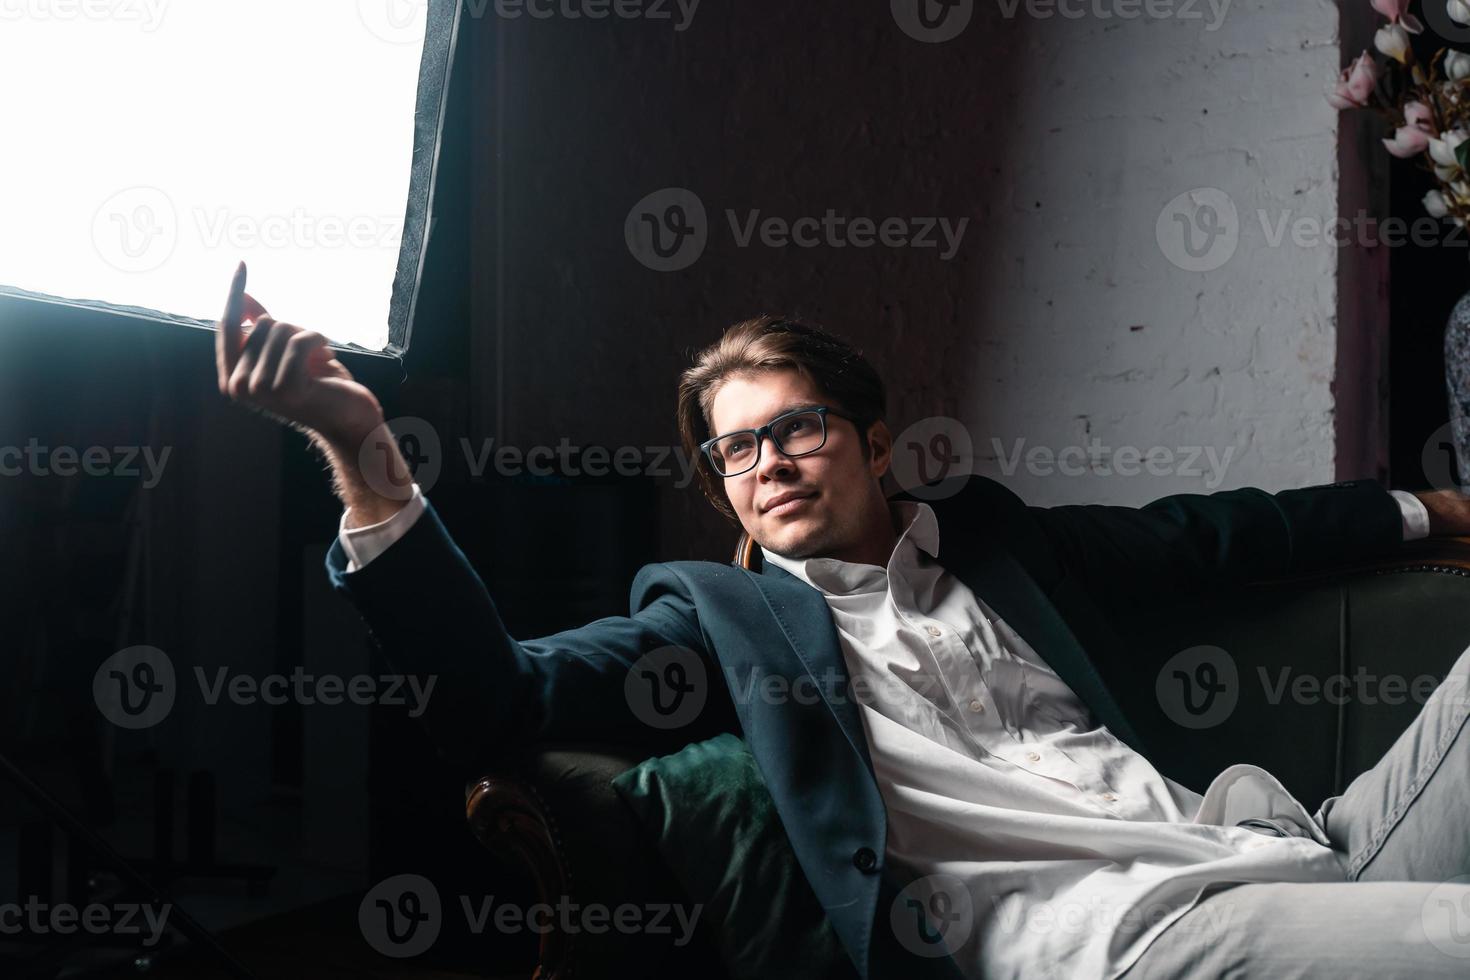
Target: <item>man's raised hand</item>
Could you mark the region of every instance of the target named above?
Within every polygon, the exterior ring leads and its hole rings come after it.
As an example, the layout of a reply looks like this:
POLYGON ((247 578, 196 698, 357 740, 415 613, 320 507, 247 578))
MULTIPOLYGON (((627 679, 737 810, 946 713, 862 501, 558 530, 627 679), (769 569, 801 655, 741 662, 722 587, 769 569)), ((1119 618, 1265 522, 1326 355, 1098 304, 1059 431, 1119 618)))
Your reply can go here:
POLYGON ((295 325, 274 320, 260 303, 245 292, 247 268, 241 261, 234 275, 216 337, 216 366, 220 393, 237 403, 254 408, 304 431, 323 451, 333 466, 335 490, 348 508, 348 526, 361 526, 385 520, 404 506, 413 477, 388 428, 379 400, 336 359, 324 336, 295 325))
POLYGON ((339 450, 353 449, 381 424, 384 416, 377 398, 336 359, 323 335, 270 317, 265 308, 245 291, 247 269, 241 261, 233 277, 216 338, 216 357, 219 391, 226 397, 299 427, 339 450))

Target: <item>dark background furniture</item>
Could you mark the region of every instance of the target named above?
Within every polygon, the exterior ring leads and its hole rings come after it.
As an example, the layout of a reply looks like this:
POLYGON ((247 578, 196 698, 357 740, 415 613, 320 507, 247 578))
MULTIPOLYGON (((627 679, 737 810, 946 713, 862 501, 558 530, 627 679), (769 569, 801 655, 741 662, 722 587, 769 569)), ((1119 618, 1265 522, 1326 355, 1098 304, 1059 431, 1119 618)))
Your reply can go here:
MULTIPOLYGON (((1137 656, 1102 671, 1161 772, 1201 793, 1218 772, 1237 762, 1255 763, 1275 774, 1310 811, 1376 762, 1416 715, 1423 699, 1470 643, 1470 538, 1436 538, 1410 543, 1393 557, 1309 576, 1261 583, 1191 601, 1152 609, 1130 621, 1112 624, 1137 656), (1187 664, 1204 659, 1235 672, 1233 708, 1205 727, 1192 727, 1159 679, 1182 653, 1187 664), (1348 679, 1345 688, 1328 682, 1337 675, 1348 679)), ((473 832, 493 854, 528 875, 544 902, 565 894, 580 902, 687 901, 648 835, 609 783, 614 777, 642 761, 645 753, 618 745, 535 745, 506 767, 473 783, 467 795, 467 815, 473 832)), ((702 956, 701 976, 723 975, 714 956, 708 922, 700 921, 701 941, 676 951, 665 937, 547 934, 541 938, 540 980, 573 976, 675 975, 702 956)), ((748 567, 760 558, 743 535, 735 559, 748 567)))

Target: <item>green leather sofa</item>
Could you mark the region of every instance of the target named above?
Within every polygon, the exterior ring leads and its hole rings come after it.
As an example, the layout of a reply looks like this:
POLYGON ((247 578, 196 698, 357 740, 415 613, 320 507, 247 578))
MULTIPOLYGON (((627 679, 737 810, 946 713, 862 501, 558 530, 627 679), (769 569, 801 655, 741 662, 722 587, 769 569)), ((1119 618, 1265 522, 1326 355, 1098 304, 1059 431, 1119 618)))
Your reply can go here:
MULTIPOLYGON (((1104 671, 1105 679, 1137 727, 1159 771, 1201 792, 1217 772, 1238 761, 1262 765, 1311 809, 1373 764, 1414 717, 1423 698, 1470 642, 1470 538, 1433 538, 1409 543, 1393 558, 1296 579, 1262 582, 1197 601, 1156 608, 1130 622, 1109 624, 1134 646, 1137 658, 1104 671), (1201 712, 1200 688, 1188 689, 1184 677, 1213 684, 1224 697, 1201 712)), ((642 761, 643 752, 607 745, 540 745, 468 787, 466 808, 470 827, 481 843, 534 880, 542 902, 568 895, 580 903, 682 901, 678 880, 610 781, 642 761)), ((724 976, 707 921, 696 941, 677 949, 661 936, 549 932, 541 936, 539 977, 724 976)), ((749 568, 759 554, 742 535, 735 561, 749 568)))

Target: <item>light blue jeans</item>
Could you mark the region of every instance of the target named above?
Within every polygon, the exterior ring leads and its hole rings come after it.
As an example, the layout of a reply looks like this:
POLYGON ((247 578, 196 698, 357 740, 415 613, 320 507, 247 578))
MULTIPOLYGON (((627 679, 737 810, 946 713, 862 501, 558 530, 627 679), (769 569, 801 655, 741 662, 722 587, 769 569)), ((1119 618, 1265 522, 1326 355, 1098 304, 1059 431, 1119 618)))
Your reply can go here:
POLYGON ((1470 734, 1470 652, 1466 650, 1408 728, 1374 767, 1355 778, 1343 794, 1326 799, 1313 817, 1337 849, 1350 858, 1347 883, 1223 883, 1211 887, 1198 904, 1163 931, 1124 975, 1124 980, 1173 980, 1177 978, 1405 978, 1470 978, 1470 734))

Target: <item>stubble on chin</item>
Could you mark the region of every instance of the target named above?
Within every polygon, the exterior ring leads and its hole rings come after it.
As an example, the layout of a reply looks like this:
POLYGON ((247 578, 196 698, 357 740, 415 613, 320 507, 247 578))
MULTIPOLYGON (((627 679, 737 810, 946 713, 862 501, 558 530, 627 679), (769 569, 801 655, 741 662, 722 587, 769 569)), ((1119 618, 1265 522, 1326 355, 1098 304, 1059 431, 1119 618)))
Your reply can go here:
POLYGON ((772 544, 764 546, 769 550, 790 560, 796 561, 821 556, 825 539, 820 527, 799 530, 791 529, 772 544))

